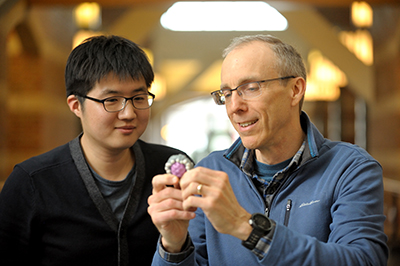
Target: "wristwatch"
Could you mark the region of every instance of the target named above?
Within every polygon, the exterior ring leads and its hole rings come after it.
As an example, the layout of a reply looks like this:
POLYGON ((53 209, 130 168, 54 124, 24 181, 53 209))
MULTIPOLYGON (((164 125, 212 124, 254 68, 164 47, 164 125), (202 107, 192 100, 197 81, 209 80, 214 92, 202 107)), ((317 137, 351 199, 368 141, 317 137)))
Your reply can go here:
POLYGON ((266 235, 271 229, 271 222, 269 218, 264 215, 260 213, 254 213, 251 217, 249 221, 249 223, 253 228, 253 229, 247 240, 243 241, 242 240, 242 245, 251 250, 254 249, 260 238, 266 235))

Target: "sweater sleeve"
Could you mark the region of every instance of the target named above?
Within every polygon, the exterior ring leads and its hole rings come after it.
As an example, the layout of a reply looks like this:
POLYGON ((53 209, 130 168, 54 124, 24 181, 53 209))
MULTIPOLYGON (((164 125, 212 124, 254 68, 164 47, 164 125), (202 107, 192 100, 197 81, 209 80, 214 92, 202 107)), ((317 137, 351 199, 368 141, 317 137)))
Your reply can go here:
POLYGON ((32 260, 30 256, 32 251, 30 250, 29 246, 31 239, 31 228, 35 210, 34 188, 28 174, 17 165, 6 181, 4 186, 0 194, 0 259, 1 265, 10 265, 11 262, 19 265, 24 261, 27 266, 32 260))

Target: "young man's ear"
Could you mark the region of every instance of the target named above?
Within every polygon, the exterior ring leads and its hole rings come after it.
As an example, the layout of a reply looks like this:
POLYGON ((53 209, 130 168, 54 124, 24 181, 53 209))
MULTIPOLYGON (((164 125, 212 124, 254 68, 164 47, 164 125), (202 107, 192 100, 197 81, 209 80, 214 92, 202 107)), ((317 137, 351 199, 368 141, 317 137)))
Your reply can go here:
POLYGON ((67 97, 67 103, 70 109, 76 116, 80 118, 82 113, 82 108, 81 104, 78 99, 77 96, 73 95, 71 95, 67 97))
POLYGON ((304 79, 300 77, 297 77, 295 83, 293 84, 292 91, 292 106, 295 106, 299 104, 303 98, 305 94, 306 88, 306 83, 304 79))

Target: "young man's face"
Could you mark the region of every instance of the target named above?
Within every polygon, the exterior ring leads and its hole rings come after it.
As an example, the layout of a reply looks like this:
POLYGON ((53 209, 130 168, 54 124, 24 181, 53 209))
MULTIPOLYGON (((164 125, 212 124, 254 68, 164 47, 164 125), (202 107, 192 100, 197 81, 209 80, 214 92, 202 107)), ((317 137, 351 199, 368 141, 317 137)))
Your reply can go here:
MULTIPOLYGON (((140 110, 133 108, 132 101, 128 101, 124 109, 120 111, 112 113, 108 112, 104 109, 103 104, 86 98, 83 104, 84 108, 79 104, 79 109, 73 111, 81 120, 83 132, 82 142, 96 149, 101 148, 111 151, 123 150, 132 146, 144 132, 148 124, 150 116, 150 109, 140 110)), ((94 88, 86 95, 101 100, 113 96, 123 96, 128 98, 136 95, 143 94, 148 92, 144 79, 135 80, 131 79, 121 80, 110 73, 106 78, 95 84, 94 88)))

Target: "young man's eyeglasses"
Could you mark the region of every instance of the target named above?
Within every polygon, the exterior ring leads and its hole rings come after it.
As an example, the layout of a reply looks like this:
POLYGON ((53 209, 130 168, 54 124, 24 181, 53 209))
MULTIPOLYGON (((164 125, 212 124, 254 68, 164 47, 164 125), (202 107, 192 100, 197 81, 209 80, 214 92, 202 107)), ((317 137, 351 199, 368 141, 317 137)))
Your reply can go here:
POLYGON ((78 96, 94 101, 98 102, 103 104, 104 109, 108 112, 118 112, 124 109, 125 108, 128 101, 131 100, 132 102, 133 107, 139 110, 143 110, 147 109, 151 107, 154 101, 155 95, 149 92, 147 93, 139 94, 132 97, 128 98, 121 96, 114 96, 103 99, 98 99, 87 96, 77 95, 78 96))
POLYGON ((213 91, 211 94, 214 100, 217 105, 223 105, 230 101, 230 97, 232 94, 232 92, 236 90, 239 96, 244 100, 255 98, 261 95, 262 93, 261 87, 260 83, 268 82, 278 80, 283 80, 293 78, 295 78, 295 76, 285 76, 287 77, 282 77, 264 80, 260 81, 256 81, 243 84, 233 89, 224 88, 216 91, 213 91))

